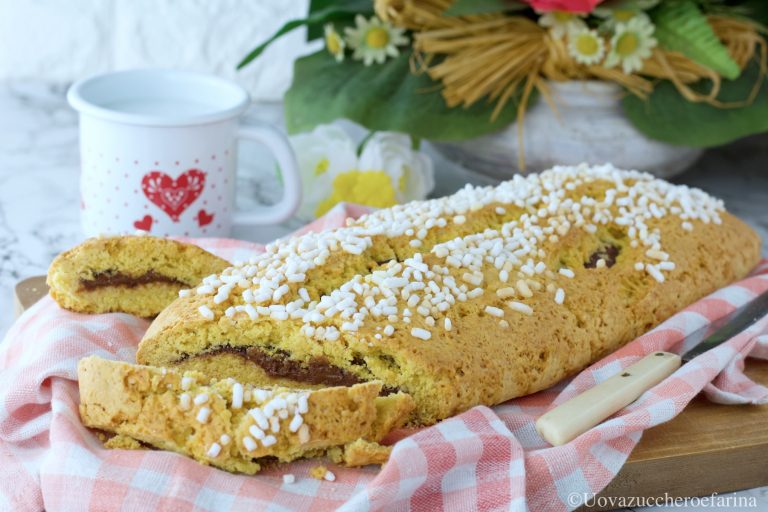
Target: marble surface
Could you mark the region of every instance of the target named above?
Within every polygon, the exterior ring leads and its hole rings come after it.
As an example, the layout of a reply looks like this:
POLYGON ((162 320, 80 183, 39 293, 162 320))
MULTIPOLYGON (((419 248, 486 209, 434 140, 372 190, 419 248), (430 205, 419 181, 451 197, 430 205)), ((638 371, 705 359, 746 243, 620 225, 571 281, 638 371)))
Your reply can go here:
MULTIPOLYGON (((45 273, 53 256, 83 240, 79 223, 78 179, 79 169, 77 119, 64 100, 65 86, 33 82, 14 82, 0 85, 0 333, 4 333, 13 321, 12 288, 19 279, 45 273)), ((672 181, 697 187, 724 199, 729 210, 749 222, 763 236, 763 254, 768 254, 768 136, 757 136, 707 152, 694 167, 672 181)), ((269 156, 261 148, 244 144, 240 151, 242 170, 238 178, 238 206, 248 208, 271 203, 280 191, 269 156)), ((438 177, 435 195, 444 195, 454 191, 466 182, 475 180, 460 169, 435 155, 438 177)), ((262 242, 282 236, 299 227, 301 223, 295 220, 267 229, 236 228, 233 237, 262 242)), ((279 105, 255 105, 248 113, 245 120, 257 118, 279 123, 280 115, 279 105)), ((756 510, 768 510, 768 487, 741 492, 736 495, 756 498, 756 510)))

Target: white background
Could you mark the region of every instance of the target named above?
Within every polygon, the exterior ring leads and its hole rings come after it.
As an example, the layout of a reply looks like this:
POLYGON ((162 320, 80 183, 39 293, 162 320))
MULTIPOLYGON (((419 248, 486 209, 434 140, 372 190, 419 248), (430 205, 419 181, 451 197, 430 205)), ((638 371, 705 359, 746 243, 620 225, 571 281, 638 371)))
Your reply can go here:
POLYGON ((235 79, 246 87, 256 100, 278 100, 289 84, 292 62, 295 57, 308 51, 301 28, 274 44, 262 57, 243 71, 237 72, 233 69, 243 56, 270 35, 286 21, 306 14, 308 0, 0 0, 0 81, 38 79, 67 83, 94 74, 111 70, 141 67, 172 67, 212 72, 235 79))

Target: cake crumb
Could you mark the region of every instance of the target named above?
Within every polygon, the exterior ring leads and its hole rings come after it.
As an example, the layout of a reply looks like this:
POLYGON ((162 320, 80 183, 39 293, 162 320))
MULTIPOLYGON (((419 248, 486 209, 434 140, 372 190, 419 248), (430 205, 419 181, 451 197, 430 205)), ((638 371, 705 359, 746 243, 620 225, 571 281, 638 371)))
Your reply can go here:
POLYGON ((325 480, 326 475, 329 471, 326 467, 322 465, 318 465, 311 468, 309 472, 309 476, 318 480, 325 480))
MULTIPOLYGON (((147 448, 137 440, 128 436, 118 434, 108 439, 102 439, 104 443, 105 448, 115 449, 136 450, 142 450, 147 448)), ((102 435, 98 437, 107 437, 102 435)))
POLYGON ((293 484, 295 481, 295 476, 292 474, 283 474, 282 479, 284 484, 293 484))

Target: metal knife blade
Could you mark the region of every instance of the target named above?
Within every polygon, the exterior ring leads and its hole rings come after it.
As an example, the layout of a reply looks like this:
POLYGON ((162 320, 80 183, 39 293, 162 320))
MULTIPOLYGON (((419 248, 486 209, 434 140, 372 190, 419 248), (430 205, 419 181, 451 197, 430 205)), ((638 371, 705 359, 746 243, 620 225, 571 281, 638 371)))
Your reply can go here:
POLYGON ((690 334, 684 338, 682 346, 689 345, 698 338, 702 340, 682 355, 683 361, 687 362, 738 334, 768 314, 768 290, 757 297, 717 320, 706 325, 690 334))

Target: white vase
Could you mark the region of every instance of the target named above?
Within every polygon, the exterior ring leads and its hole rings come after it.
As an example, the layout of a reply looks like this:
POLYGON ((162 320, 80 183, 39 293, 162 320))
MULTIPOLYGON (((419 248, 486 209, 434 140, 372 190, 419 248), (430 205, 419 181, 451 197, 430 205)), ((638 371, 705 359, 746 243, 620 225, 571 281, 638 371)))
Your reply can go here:
POLYGON ((513 124, 499 132, 459 142, 431 142, 438 152, 488 181, 507 180, 512 174, 540 171, 559 164, 578 164, 584 162, 592 164, 612 163, 619 168, 646 171, 663 178, 677 174, 692 164, 702 153, 703 149, 672 145, 650 139, 637 130, 624 115, 621 105, 622 94, 627 94, 616 84, 600 81, 549 82, 553 99, 557 107, 557 112, 553 111, 540 95, 526 113, 523 128, 525 170, 518 168, 519 147, 517 125, 513 124))

